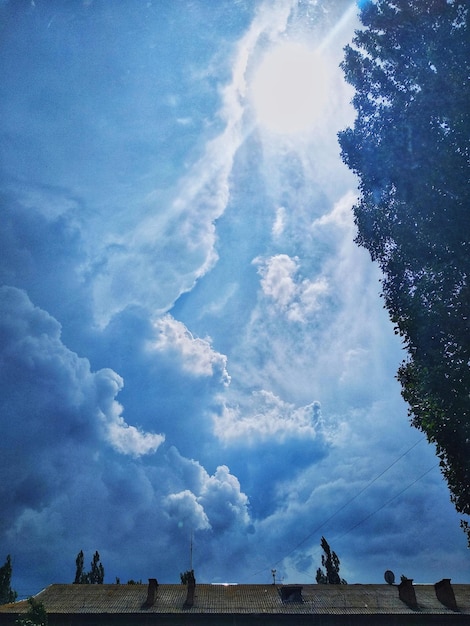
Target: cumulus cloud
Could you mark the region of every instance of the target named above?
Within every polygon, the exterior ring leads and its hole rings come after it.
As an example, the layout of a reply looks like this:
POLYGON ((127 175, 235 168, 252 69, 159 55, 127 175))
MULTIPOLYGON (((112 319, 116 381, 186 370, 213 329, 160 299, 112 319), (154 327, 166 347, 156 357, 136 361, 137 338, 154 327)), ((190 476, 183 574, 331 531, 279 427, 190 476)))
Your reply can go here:
POLYGON ((284 441, 288 439, 313 440, 323 431, 323 423, 320 404, 316 402, 300 407, 284 401, 273 393, 265 390, 252 392, 251 397, 242 408, 239 404, 235 406, 223 405, 220 415, 214 416, 214 432, 220 440, 226 443, 237 441, 244 441, 246 445, 253 445, 257 442, 270 440, 274 442, 284 441))
POLYGON ((194 376, 210 377, 218 374, 224 385, 228 385, 231 380, 226 368, 228 358, 212 349, 210 339, 202 339, 193 337, 183 323, 176 320, 170 315, 166 315, 155 321, 154 325, 157 336, 151 347, 155 350, 163 353, 180 355, 182 370, 194 376))
MULTIPOLYGON (((0 290, 2 353, 2 378, 5 385, 14 373, 17 387, 23 389, 22 395, 15 394, 13 402, 19 415, 26 416, 28 406, 35 405, 35 416, 36 426, 46 432, 54 432, 55 439, 60 435, 66 440, 69 434, 76 438, 88 434, 101 432, 103 437, 119 452, 138 456, 155 451, 164 440, 162 435, 142 432, 126 423, 122 416, 122 406, 114 399, 123 387, 123 379, 111 369, 103 369, 92 373, 88 360, 69 350, 61 341, 61 328, 58 322, 45 311, 33 305, 25 292, 13 287, 2 286, 0 290)), ((32 423, 28 430, 28 438, 32 438, 30 445, 34 443, 32 423)), ((6 409, 12 410, 12 400, 6 400, 6 409)))
POLYGON ((258 265, 261 278, 261 286, 263 293, 271 299, 276 310, 285 314, 288 320, 295 322, 304 322, 316 311, 320 308, 322 299, 328 292, 328 283, 325 277, 321 277, 314 281, 299 277, 300 269, 298 257, 293 258, 286 254, 279 254, 266 259, 258 258, 253 261, 258 265))
POLYGON ((239 527, 248 524, 250 520, 248 509, 248 497, 241 490, 239 480, 231 474, 229 468, 224 465, 217 468, 215 474, 211 476, 205 481, 198 500, 203 506, 208 515, 212 528, 217 531, 225 530, 233 526, 239 527))
POLYGON ((165 511, 169 517, 176 521, 180 527, 184 526, 197 530, 205 530, 210 529, 216 533, 224 532, 233 527, 246 526, 250 521, 248 509, 248 497, 241 491, 240 484, 237 478, 231 474, 229 468, 224 465, 218 467, 212 477, 204 470, 202 483, 195 493, 188 489, 168 495, 164 500, 165 511))
POLYGON ((198 501, 197 497, 189 490, 184 491, 168 495, 164 501, 165 510, 170 517, 177 521, 180 526, 184 525, 195 530, 204 530, 210 528, 210 523, 202 505, 198 501))
POLYGON ((164 441, 165 439, 164 435, 144 432, 133 426, 127 424, 120 415, 115 420, 108 425, 108 439, 115 449, 121 453, 128 454, 138 457, 142 455, 155 452, 164 441))

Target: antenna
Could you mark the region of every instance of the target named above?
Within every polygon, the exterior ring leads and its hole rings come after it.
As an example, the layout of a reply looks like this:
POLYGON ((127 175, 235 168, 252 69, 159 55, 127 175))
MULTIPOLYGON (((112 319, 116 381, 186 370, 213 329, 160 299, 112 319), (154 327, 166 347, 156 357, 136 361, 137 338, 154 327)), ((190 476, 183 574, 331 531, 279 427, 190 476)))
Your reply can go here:
POLYGON ((190 540, 190 571, 193 571, 193 531, 191 527, 190 540))
POLYGON ((384 578, 386 582, 390 585, 393 585, 395 581, 395 577, 394 573, 390 570, 386 570, 384 574, 384 578))
POLYGON ((276 569, 272 569, 271 571, 273 579, 273 585, 277 584, 276 583, 276 571, 277 571, 276 569))

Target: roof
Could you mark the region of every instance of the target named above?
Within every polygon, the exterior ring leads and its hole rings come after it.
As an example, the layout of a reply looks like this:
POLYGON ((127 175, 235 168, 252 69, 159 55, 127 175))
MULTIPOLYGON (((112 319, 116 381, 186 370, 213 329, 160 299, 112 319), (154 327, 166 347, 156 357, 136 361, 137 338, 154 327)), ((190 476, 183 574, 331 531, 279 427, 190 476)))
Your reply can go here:
MULTIPOLYGON (((147 585, 124 585, 111 584, 95 585, 53 584, 34 597, 43 604, 49 614, 134 614, 144 613, 165 614, 185 613, 244 614, 272 614, 323 615, 328 614, 347 615, 424 614, 435 615, 456 614, 437 600, 434 585, 415 585, 417 611, 410 608, 399 597, 397 585, 302 585, 302 602, 283 602, 280 594, 284 586, 266 585, 222 585, 196 584, 193 606, 184 608, 187 592, 186 586, 179 584, 159 584, 155 603, 149 607, 145 606, 147 595, 147 585)), ((470 615, 470 585, 452 585, 460 615, 470 615)), ((25 600, 0 607, 0 613, 25 613, 29 608, 28 602, 25 600)))

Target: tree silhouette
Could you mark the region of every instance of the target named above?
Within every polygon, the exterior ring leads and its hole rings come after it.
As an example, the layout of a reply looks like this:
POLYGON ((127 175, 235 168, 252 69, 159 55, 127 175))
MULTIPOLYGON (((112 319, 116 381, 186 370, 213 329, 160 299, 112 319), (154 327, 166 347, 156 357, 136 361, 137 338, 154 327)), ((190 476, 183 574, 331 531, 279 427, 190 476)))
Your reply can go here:
POLYGON ((76 558, 76 572, 75 577, 74 584, 82 584, 88 582, 85 580, 86 576, 83 571, 84 563, 84 554, 82 549, 78 554, 76 558))
POLYGON ((93 560, 91 564, 91 570, 88 575, 89 577, 89 582, 92 584, 103 584, 104 578, 104 568, 100 560, 100 556, 97 550, 93 556, 93 560))
POLYGON ((183 584, 195 584, 196 582, 195 576, 194 574, 194 570, 188 570, 183 573, 180 573, 180 577, 182 585, 183 584))
POLYGON ((10 555, 7 555, 5 564, 0 568, 0 604, 8 603, 16 601, 17 596, 17 592, 11 588, 11 582, 12 570, 11 559, 10 555))
POLYGON ((81 549, 76 558, 76 571, 74 584, 103 584, 104 578, 104 568, 101 562, 99 553, 96 550, 91 563, 91 570, 87 573, 83 572, 84 562, 84 554, 81 549))
MULTIPOLYGON (((468 0, 376 0, 364 3, 360 16, 363 28, 357 31, 351 45, 346 46, 342 66, 346 79, 355 89, 353 102, 357 115, 353 128, 348 128, 339 135, 343 161, 359 176, 360 199, 354 208, 358 244, 365 247, 383 271, 382 290, 385 306, 408 352, 408 358, 397 371, 403 397, 409 403, 412 425, 426 433, 428 440, 435 444, 442 472, 448 483, 452 501, 459 513, 470 516, 470 367, 470 317, 467 310, 470 297, 470 221, 468 207, 468 192, 470 149, 470 44, 468 0)), ((470 546, 470 529, 467 521, 462 520, 462 527, 467 532, 470 546)))
POLYGON ((321 559, 324 570, 321 568, 317 568, 316 580, 318 584, 347 584, 347 581, 341 578, 339 574, 340 565, 340 561, 336 553, 332 551, 325 537, 321 537, 321 547, 324 553, 321 559))

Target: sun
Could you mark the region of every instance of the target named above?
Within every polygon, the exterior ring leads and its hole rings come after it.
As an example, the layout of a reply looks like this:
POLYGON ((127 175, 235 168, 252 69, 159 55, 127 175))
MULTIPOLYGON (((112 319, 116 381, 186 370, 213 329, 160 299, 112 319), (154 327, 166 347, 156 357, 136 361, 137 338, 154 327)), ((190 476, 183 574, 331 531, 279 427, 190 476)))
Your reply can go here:
POLYGON ((324 62, 320 55, 304 44, 286 42, 268 51, 255 71, 251 85, 251 96, 258 124, 271 132, 282 134, 291 134, 309 130, 319 122, 324 112, 327 96, 327 75, 324 62))

